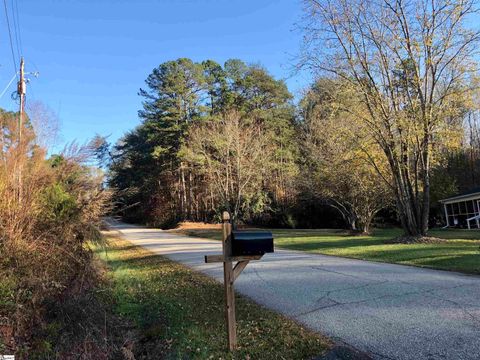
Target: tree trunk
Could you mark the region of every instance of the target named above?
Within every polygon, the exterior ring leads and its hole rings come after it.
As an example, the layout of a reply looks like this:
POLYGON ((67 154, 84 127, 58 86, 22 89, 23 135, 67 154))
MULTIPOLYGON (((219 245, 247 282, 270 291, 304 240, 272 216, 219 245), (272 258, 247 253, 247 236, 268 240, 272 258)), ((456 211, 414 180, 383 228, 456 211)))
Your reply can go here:
POLYGON ((181 213, 182 219, 184 219, 185 221, 186 216, 186 212, 187 196, 185 178, 185 174, 183 166, 183 164, 182 164, 180 169, 181 177, 181 213))
POLYGON ((362 227, 362 233, 367 234, 370 232, 370 224, 364 224, 362 227))
POLYGON ((357 222, 355 217, 353 216, 349 216, 348 219, 348 223, 351 231, 357 231, 358 229, 356 222, 357 222))
POLYGON ((412 192, 405 189, 412 185, 406 181, 408 180, 403 179, 402 183, 397 191, 397 204, 399 213, 401 217, 403 227, 407 235, 416 236, 426 236, 428 229, 428 224, 430 200, 430 188, 429 175, 427 170, 424 170, 423 181, 423 191, 421 191, 416 195, 412 192))
POLYGON ((427 236, 430 205, 430 162, 429 145, 430 135, 427 129, 425 129, 424 142, 426 144, 423 153, 422 151, 423 163, 423 183, 424 187, 423 192, 423 200, 421 210, 421 230, 420 234, 423 236, 427 236))
POLYGON ((188 181, 187 206, 187 219, 189 220, 193 220, 193 210, 194 206, 193 201, 194 201, 193 190, 193 181, 192 172, 189 168, 188 173, 188 181))
MULTIPOLYGON (((429 197, 425 198, 425 192, 429 192, 429 188, 424 188, 423 197, 423 201, 421 202, 420 193, 416 196, 409 178, 404 173, 404 166, 396 159, 390 157, 389 161, 392 171, 395 183, 395 193, 397 205, 397 209, 400 219, 402 227, 407 235, 413 236, 424 235, 427 229, 424 225, 425 213, 426 211, 427 227, 428 225, 429 197)), ((387 156, 392 155, 387 152, 386 151, 387 156)))

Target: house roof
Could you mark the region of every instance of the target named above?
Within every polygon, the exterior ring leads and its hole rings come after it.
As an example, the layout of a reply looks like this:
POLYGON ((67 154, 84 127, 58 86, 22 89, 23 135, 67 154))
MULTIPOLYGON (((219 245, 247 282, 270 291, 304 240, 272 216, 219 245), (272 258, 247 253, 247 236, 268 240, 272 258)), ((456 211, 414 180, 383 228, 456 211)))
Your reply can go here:
POLYGON ((440 200, 439 200, 441 203, 454 201, 455 200, 459 200, 459 201, 464 199, 478 196, 480 199, 480 187, 476 187, 466 192, 461 193, 451 197, 440 200))

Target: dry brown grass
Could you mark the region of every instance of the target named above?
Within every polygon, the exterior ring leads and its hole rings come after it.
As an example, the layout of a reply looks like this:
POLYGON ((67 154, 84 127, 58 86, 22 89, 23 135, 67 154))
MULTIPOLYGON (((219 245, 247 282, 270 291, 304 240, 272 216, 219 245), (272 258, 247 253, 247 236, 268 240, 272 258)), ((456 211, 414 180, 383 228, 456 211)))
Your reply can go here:
POLYGON ((183 230, 198 229, 213 230, 217 229, 221 229, 221 224, 215 224, 200 222, 191 222, 187 221, 185 222, 181 222, 176 226, 174 230, 183 230))
POLYGON ((440 244, 444 244, 448 242, 448 240, 430 236, 418 236, 403 235, 387 240, 384 242, 387 244, 440 244))

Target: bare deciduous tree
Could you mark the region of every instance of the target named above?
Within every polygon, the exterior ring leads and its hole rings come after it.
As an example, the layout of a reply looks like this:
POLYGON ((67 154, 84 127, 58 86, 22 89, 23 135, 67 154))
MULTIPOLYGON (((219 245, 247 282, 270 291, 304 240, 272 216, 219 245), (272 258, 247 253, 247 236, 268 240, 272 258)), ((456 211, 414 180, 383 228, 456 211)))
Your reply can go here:
POLYGON ((452 120, 462 117, 462 100, 468 95, 470 79, 477 69, 474 57, 480 34, 467 28, 469 16, 476 13, 475 0, 431 0, 306 0, 305 51, 301 64, 345 80, 354 92, 361 95, 363 106, 359 109, 350 109, 368 129, 387 157, 392 173, 398 211, 403 227, 408 235, 425 235, 428 229, 430 198, 430 172, 437 145, 442 143, 444 135, 448 134, 452 120))
POLYGON ((60 121, 57 114, 50 108, 41 102, 37 101, 32 101, 27 104, 27 112, 30 123, 35 133, 35 141, 39 146, 51 149, 56 145, 60 139, 60 121))
POLYGON ((221 117, 197 124, 191 130, 188 137, 186 147, 182 150, 191 165, 197 168, 196 173, 203 174, 212 188, 212 193, 216 193, 222 204, 232 215, 232 219, 237 220, 241 212, 254 209, 253 202, 261 202, 262 192, 262 182, 271 152, 261 127, 253 124, 251 119, 242 116, 237 112, 233 111, 225 114, 221 117))

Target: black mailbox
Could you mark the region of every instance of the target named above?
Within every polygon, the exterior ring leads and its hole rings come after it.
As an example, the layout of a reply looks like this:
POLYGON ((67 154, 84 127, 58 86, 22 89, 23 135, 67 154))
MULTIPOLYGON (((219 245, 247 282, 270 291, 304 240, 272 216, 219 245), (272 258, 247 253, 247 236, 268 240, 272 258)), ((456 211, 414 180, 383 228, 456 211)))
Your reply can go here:
POLYGON ((266 253, 274 252, 273 237, 271 232, 265 231, 232 231, 232 256, 258 255, 262 255, 266 253))

